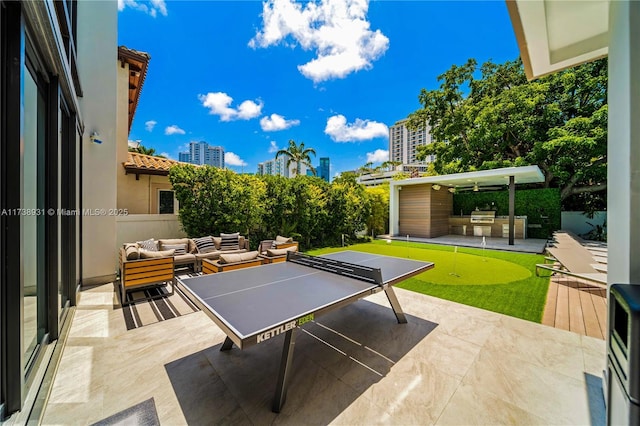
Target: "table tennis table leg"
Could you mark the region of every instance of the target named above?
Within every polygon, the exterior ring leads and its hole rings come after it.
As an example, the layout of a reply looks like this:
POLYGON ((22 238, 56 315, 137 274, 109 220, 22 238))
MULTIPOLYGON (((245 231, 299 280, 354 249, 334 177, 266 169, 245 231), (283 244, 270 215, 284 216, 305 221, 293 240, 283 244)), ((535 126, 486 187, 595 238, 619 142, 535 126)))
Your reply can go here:
POLYGON ((400 305, 396 295, 392 287, 387 285, 384 290, 387 297, 397 319, 398 323, 407 323, 405 315, 400 305))
POLYGON ((290 369, 293 357, 296 333, 297 329, 293 328, 286 332, 285 337, 281 362, 276 389, 273 402, 272 411, 276 413, 279 413, 286 399, 290 369))
POLYGON ((220 349, 220 351, 226 351, 232 349, 233 345, 233 341, 227 336, 220 349))

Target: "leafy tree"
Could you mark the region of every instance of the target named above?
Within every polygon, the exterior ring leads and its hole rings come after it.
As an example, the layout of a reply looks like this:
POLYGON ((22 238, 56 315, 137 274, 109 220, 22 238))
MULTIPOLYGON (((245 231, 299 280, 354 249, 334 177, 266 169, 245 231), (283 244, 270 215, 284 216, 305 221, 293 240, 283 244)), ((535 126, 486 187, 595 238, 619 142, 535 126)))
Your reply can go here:
POLYGON ((179 217, 183 227, 189 236, 217 235, 221 232, 239 232, 249 237, 252 247, 256 247, 261 240, 272 239, 277 235, 291 236, 300 241, 302 249, 339 244, 343 233, 357 239, 356 233, 365 229, 371 211, 369 197, 363 186, 356 183, 355 178, 343 179, 331 184, 317 177, 301 176, 291 179, 280 176, 261 176, 239 175, 233 171, 206 166, 198 167, 188 164, 180 164, 171 168, 169 177, 180 205, 179 217))
POLYGON ((473 58, 461 66, 453 66, 437 78, 441 83, 438 89, 420 91, 419 100, 423 107, 410 115, 409 127, 420 128, 429 122, 434 143, 420 148, 419 159, 435 153, 433 171, 438 174, 444 174, 502 167, 537 164, 545 173, 545 187, 559 187, 563 201, 576 194, 601 192, 606 189, 607 90, 607 61, 603 59, 548 76, 528 83, 520 60, 497 64, 490 61, 479 67, 473 58))
POLYGON ((128 151, 132 152, 136 152, 145 155, 153 156, 161 158, 166 158, 166 156, 158 154, 156 154, 155 148, 148 147, 148 148, 140 144, 137 148, 128 147, 128 151))
POLYGON ((288 148, 279 150, 276 154, 276 159, 282 155, 287 157, 286 167, 289 168, 291 163, 296 163, 296 174, 298 177, 301 173, 301 165, 305 165, 310 168, 314 175, 317 173, 311 162, 310 154, 316 155, 314 148, 305 148, 304 142, 300 142, 299 146, 294 140, 289 140, 289 144, 288 148))
POLYGON ((331 225, 330 229, 334 230, 334 235, 338 236, 343 233, 350 238, 357 239, 357 233, 366 229, 366 222, 370 215, 370 204, 363 185, 346 181, 334 181, 329 192, 329 197, 328 208, 331 213, 331 225))
POLYGON ((358 176, 355 172, 343 172, 338 176, 334 178, 333 183, 339 184, 343 184, 358 185, 357 180, 358 176))
POLYGON ((208 166, 197 167, 187 164, 181 164, 171 167, 169 178, 180 206, 179 211, 179 217, 185 231, 189 236, 218 235, 222 232, 240 232, 247 236, 258 226, 264 214, 264 199, 266 190, 264 182, 254 176, 246 175, 240 175, 232 171, 208 166))
POLYGON ((370 214, 366 221, 367 232, 373 236, 380 234, 386 234, 388 230, 389 220, 389 202, 390 188, 388 183, 377 186, 364 188, 368 197, 370 206, 370 214))

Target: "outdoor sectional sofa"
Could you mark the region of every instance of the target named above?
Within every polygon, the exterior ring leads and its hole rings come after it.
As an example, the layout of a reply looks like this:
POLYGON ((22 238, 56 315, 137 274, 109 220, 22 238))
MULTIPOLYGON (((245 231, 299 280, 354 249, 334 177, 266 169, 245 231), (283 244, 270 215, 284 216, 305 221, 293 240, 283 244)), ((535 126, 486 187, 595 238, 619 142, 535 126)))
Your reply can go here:
POLYGON ((237 234, 221 234, 221 236, 207 236, 199 238, 164 239, 140 241, 133 243, 125 243, 120 250, 121 268, 124 262, 154 259, 168 257, 173 259, 174 267, 189 267, 195 272, 200 272, 203 259, 216 260, 221 254, 242 253, 249 251, 249 240, 243 236, 237 234))

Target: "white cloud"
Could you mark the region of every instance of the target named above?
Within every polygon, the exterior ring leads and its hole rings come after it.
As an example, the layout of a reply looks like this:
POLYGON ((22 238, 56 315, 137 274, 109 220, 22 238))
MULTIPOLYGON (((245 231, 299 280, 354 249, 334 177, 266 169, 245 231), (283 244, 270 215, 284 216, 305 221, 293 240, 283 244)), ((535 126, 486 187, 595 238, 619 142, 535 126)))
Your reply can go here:
POLYGON ((173 158, 173 156, 166 152, 162 152, 161 154, 160 152, 160 155, 165 157, 166 158, 171 160, 175 160, 175 158, 173 158))
POLYGON ((125 9, 126 7, 143 12, 155 18, 159 12, 163 16, 168 16, 168 13, 166 5, 165 0, 152 0, 148 1, 128 0, 118 0, 118 10, 121 11, 125 9))
POLYGON ((147 131, 152 132, 154 128, 157 123, 158 122, 154 120, 150 120, 145 122, 145 127, 147 131))
POLYGON ((172 125, 165 128, 165 135, 169 135, 180 134, 182 135, 185 134, 185 131, 176 125, 172 125))
POLYGON ((380 137, 388 137, 388 127, 383 123, 368 120, 364 120, 357 118, 354 123, 348 124, 345 116, 339 114, 328 118, 325 130, 325 134, 329 135, 335 142, 350 142, 367 140, 380 137))
POLYGON ((234 99, 224 92, 210 92, 205 95, 200 94, 198 97, 204 107, 209 108, 209 113, 213 115, 219 115, 221 121, 229 121, 241 119, 247 120, 260 116, 263 105, 261 101, 253 102, 255 101, 247 100, 243 101, 237 108, 233 108, 230 106, 234 99))
POLYGON ((243 160, 236 154, 232 152, 225 152, 224 161, 225 159, 225 165, 236 166, 247 166, 247 163, 243 160))
POLYGON ((276 142, 275 141, 271 141, 270 144, 270 146, 268 150, 269 153, 276 153, 279 149, 276 142))
POLYGON ((375 163, 384 162, 389 160, 389 150, 378 149, 373 152, 369 152, 366 154, 367 162, 375 163))
POLYGON ((278 114, 271 114, 271 116, 265 116, 260 120, 260 124, 263 131, 277 131, 286 129, 300 124, 300 121, 296 119, 287 120, 282 116, 278 114))
POLYGON ((286 44, 290 37, 305 50, 315 50, 316 57, 305 64, 298 66, 298 70, 306 77, 317 83, 334 78, 343 78, 355 71, 372 68, 372 63, 388 50, 389 40, 380 30, 372 31, 366 18, 369 0, 316 0, 307 2, 303 5, 291 0, 266 0, 263 4, 263 26, 249 42, 249 46, 253 48, 261 47, 265 48, 282 42, 286 44))

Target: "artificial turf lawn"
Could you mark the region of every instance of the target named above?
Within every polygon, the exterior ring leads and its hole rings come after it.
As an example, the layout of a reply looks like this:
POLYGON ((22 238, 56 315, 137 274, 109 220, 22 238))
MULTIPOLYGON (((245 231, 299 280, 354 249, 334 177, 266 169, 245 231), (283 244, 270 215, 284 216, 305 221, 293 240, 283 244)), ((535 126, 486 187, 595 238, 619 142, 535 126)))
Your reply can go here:
POLYGON ((400 283, 399 287, 440 298, 540 323, 542 318, 549 282, 549 277, 536 277, 535 272, 535 263, 543 263, 544 259, 542 255, 529 254, 458 247, 456 254, 453 246, 449 246, 393 241, 390 245, 383 240, 374 240, 373 242, 337 248, 326 248, 310 251, 309 254, 316 255, 345 250, 352 250, 426 261, 435 262, 435 268, 400 283))

